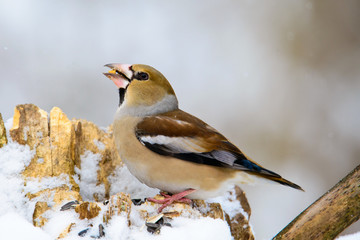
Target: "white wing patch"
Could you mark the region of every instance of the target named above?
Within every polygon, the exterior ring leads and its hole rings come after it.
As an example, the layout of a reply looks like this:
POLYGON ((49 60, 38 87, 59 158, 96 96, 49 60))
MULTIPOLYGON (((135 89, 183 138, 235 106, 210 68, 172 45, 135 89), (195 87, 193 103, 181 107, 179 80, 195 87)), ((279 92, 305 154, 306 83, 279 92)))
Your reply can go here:
POLYGON ((176 122, 179 125, 183 125, 183 126, 185 125, 192 126, 192 124, 185 121, 180 120, 176 119, 169 118, 169 117, 160 116, 156 116, 152 118, 158 119, 164 121, 172 122, 176 122))
POLYGON ((184 137, 170 137, 162 135, 158 135, 156 136, 144 136, 140 137, 140 142, 145 142, 151 144, 163 145, 165 147, 172 150, 175 153, 190 153, 195 152, 199 153, 206 152, 206 149, 200 145, 201 141, 194 138, 184 137))

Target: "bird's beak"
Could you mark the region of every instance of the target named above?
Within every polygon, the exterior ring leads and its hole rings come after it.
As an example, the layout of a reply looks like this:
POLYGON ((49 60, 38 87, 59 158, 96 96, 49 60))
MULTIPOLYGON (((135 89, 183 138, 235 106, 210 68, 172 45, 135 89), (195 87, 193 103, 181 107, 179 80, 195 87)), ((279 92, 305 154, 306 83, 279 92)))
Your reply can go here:
POLYGON ((122 64, 115 63, 111 64, 106 64, 105 67, 107 67, 111 68, 108 73, 104 73, 104 75, 114 82, 117 87, 126 89, 126 88, 129 84, 132 78, 133 74, 132 70, 131 69, 131 65, 129 64, 122 64))

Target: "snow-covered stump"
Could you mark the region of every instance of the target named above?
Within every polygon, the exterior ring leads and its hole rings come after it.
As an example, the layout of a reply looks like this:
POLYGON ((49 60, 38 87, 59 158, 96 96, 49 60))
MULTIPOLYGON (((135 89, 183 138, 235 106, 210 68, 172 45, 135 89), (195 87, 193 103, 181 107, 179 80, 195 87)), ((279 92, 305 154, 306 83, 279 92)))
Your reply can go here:
POLYGON ((83 195, 87 195, 87 200, 92 198, 97 201, 101 201, 109 198, 111 190, 111 185, 110 180, 117 168, 121 168, 123 164, 117 152, 115 144, 113 140, 111 126, 106 129, 101 129, 91 122, 84 120, 79 120, 73 119, 72 122, 75 127, 75 131, 74 152, 73 152, 75 164, 75 171, 78 175, 80 179, 80 192, 83 195), (93 192, 89 193, 84 187, 88 187, 91 185, 93 192), (91 178, 95 173, 95 178, 91 180, 91 178), (86 168, 94 168, 92 169, 84 169, 86 168))
POLYGON ((59 208, 64 201, 78 200, 82 199, 79 193, 79 187, 74 178, 74 162, 71 157, 71 151, 73 143, 73 126, 64 113, 58 108, 53 108, 50 113, 50 118, 45 111, 32 104, 17 105, 13 118, 13 125, 10 133, 12 140, 20 144, 29 146, 34 153, 30 163, 24 170, 22 174, 25 181, 25 196, 36 203, 33 215, 33 224, 36 226, 42 226, 47 222, 47 218, 43 215, 52 209, 59 208))
MULTIPOLYGON (((73 209, 78 215, 78 219, 84 219, 88 222, 88 226, 81 231, 77 230, 80 234, 85 234, 89 231, 88 235, 97 237, 105 235, 104 225, 111 223, 112 219, 119 217, 123 220, 125 225, 130 227, 133 232, 140 231, 145 238, 144 229, 152 233, 158 233, 163 230, 166 231, 167 236, 171 237, 169 230, 173 221, 176 222, 176 219, 187 219, 194 221, 210 218, 220 221, 223 225, 229 223, 231 234, 235 239, 254 239, 248 220, 242 213, 233 214, 231 217, 222 208, 219 203, 210 203, 203 200, 194 200, 193 205, 178 203, 173 204, 165 209, 163 213, 157 215, 157 210, 159 205, 152 202, 145 201, 136 203, 131 199, 129 194, 120 193, 112 195, 108 201, 100 202, 83 202, 79 204, 75 204, 70 208, 72 203, 63 210, 70 211, 73 209), (155 219, 153 222, 151 219, 155 219)), ((70 234, 76 224, 71 222, 69 225, 60 235, 64 237, 70 234)), ((235 199, 243 197, 245 195, 234 195, 235 198, 230 197, 228 204, 237 204, 235 199)), ((198 231, 204 233, 212 230, 206 230, 206 222, 198 231)), ((162 195, 156 195, 155 199, 163 199, 162 195)), ((223 235, 222 239, 229 239, 230 235, 223 235)), ((184 227, 178 227, 183 231, 188 230, 184 227)), ((245 215, 250 214, 247 211, 245 215)), ((220 239, 215 236, 214 239, 220 239)))
POLYGON ((249 204, 245 195, 245 192, 242 190, 237 186, 235 186, 234 193, 233 191, 234 196, 232 196, 233 201, 237 200, 235 201, 239 202, 244 212, 240 212, 233 214, 228 214, 225 210, 225 218, 229 225, 231 230, 232 236, 236 239, 249 239, 253 240, 254 238, 249 222, 251 213, 251 209, 249 204))
MULTIPOLYGON (((241 189, 237 187, 226 196, 207 202, 200 200, 194 200, 193 205, 177 203, 165 208, 163 214, 157 215, 158 204, 150 202, 131 199, 130 195, 143 198, 154 195, 157 191, 149 188, 142 184, 130 174, 118 156, 113 140, 111 128, 101 129, 94 124, 85 120, 69 120, 65 114, 58 108, 54 107, 49 114, 32 104, 25 104, 16 106, 10 136, 6 136, 4 125, 0 114, 0 148, 7 143, 7 137, 10 144, 18 143, 29 148, 32 155, 22 172, 24 201, 29 205, 34 226, 40 227, 54 239, 69 238, 85 236, 102 237, 106 234, 107 239, 130 236, 135 239, 147 239, 149 231, 166 238, 173 236, 210 236, 214 237, 217 233, 223 239, 229 239, 231 235, 236 239, 254 239, 249 223, 251 211, 245 195, 241 189)), ((163 198, 158 194, 155 198, 163 198)))

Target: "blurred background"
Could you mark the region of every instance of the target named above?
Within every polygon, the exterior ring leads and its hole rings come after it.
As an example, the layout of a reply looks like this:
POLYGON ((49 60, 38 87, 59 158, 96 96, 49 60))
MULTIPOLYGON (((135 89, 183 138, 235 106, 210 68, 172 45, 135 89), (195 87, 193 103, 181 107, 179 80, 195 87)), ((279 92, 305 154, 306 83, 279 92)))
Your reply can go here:
MULTIPOLYGON (((237 0, 209 1, 153 1, 85 0, 81 1, 59 0, 0 0, 0 110, 5 120, 12 117, 16 104, 33 103, 48 111, 57 105, 71 118, 84 118, 104 127, 110 124, 118 104, 117 88, 101 73, 107 71, 102 65, 113 62, 149 64, 161 71, 171 82, 177 94, 181 108, 201 118, 220 131, 256 161, 303 187, 305 193, 278 185, 244 187, 252 209, 251 222, 257 239, 270 239, 304 209, 360 163, 360 2, 355 0, 340 1, 280 0, 265 1, 237 0)), ((349 229, 347 233, 360 229, 358 222, 349 229)))

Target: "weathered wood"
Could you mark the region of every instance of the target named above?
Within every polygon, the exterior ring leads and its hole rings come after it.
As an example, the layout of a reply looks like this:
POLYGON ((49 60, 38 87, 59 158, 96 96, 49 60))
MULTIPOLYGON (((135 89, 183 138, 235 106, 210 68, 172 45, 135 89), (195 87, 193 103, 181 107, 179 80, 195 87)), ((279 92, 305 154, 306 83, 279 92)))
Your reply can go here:
POLYGON ((334 239, 345 229, 360 218, 360 165, 359 165, 343 179, 299 215, 279 233, 272 239, 276 240, 289 239, 294 239, 298 240, 303 239, 310 239, 314 240, 319 239, 334 239))
POLYGON ((94 154, 100 154, 99 168, 97 175, 97 184, 104 184, 105 190, 105 195, 103 196, 99 193, 94 193, 93 198, 98 201, 109 198, 110 188, 111 186, 108 179, 109 177, 117 167, 122 166, 123 164, 117 152, 111 131, 107 132, 101 129, 93 123, 85 120, 81 120, 73 119, 72 123, 75 129, 74 132, 75 137, 73 155, 74 162, 76 167, 81 168, 80 157, 82 155, 87 151, 89 151, 94 154))
POLYGON ((0 149, 3 146, 7 144, 6 130, 4 124, 1 113, 0 114, 0 149))
POLYGON ((249 221, 251 213, 251 209, 246 197, 245 192, 237 186, 235 188, 235 192, 236 198, 240 203, 245 213, 247 213, 247 216, 244 215, 240 213, 236 214, 234 217, 230 218, 230 217, 226 212, 225 214, 225 218, 228 223, 230 227, 231 233, 235 240, 236 239, 243 239, 254 240, 254 236, 252 232, 251 225, 250 227, 249 221), (240 223, 242 224, 237 224, 240 223))
POLYGON ((53 166, 51 158, 51 149, 49 135, 48 113, 33 104, 22 104, 24 105, 19 105, 14 109, 13 124, 12 128, 10 130, 10 134, 12 139, 20 144, 29 146, 31 150, 35 150, 35 154, 30 163, 23 172, 23 176, 27 178, 35 178, 52 177, 52 170, 53 166))

